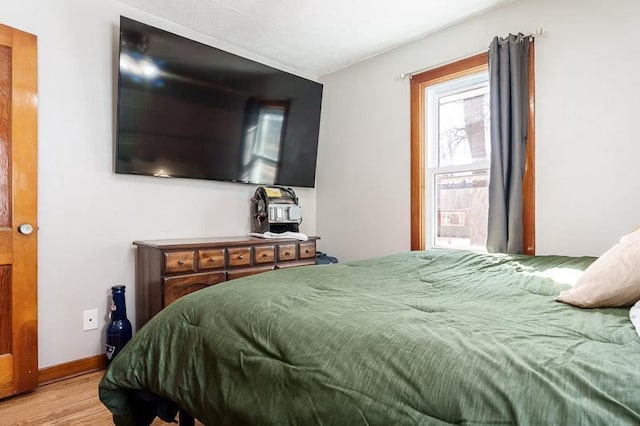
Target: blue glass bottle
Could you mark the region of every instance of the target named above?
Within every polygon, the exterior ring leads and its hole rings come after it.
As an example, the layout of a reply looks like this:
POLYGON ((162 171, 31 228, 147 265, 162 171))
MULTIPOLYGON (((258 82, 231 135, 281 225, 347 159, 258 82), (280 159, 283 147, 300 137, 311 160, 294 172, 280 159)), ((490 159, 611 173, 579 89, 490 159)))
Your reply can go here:
POLYGON ((126 315, 125 290, 124 284, 111 287, 112 293, 112 301, 110 317, 111 321, 107 329, 106 340, 106 350, 107 362, 110 362, 130 340, 132 336, 132 326, 126 315))

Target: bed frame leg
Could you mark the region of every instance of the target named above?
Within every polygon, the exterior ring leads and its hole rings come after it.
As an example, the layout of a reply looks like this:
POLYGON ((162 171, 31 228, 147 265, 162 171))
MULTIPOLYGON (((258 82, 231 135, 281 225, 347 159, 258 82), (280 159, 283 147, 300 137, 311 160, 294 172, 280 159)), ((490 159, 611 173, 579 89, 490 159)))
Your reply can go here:
POLYGON ((179 411, 179 425, 182 426, 194 426, 195 424, 194 418, 188 413, 185 410, 181 409, 179 411))

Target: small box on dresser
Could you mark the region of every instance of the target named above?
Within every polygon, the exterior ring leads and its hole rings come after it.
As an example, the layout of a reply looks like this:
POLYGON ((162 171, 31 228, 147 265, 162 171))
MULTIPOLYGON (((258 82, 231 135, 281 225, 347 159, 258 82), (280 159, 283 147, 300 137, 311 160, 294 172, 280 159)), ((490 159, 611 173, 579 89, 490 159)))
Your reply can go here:
POLYGON ((293 239, 266 239, 250 237, 230 237, 226 238, 203 238, 133 241, 137 247, 136 264, 136 328, 138 329, 163 308, 184 295, 218 283, 275 269, 316 264, 316 242, 319 237, 309 237, 309 241, 300 241, 293 239))

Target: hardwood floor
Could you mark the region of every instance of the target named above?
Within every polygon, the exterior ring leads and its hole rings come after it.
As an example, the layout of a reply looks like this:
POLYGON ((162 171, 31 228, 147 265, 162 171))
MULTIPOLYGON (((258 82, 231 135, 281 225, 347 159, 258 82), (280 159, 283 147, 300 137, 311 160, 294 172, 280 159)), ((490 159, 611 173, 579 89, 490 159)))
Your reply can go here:
MULTIPOLYGON (((113 425, 110 411, 98 400, 98 384, 104 371, 98 371, 40 387, 32 392, 2 400, 0 400, 0 426, 29 425, 47 426, 68 425, 83 425, 92 426, 113 425)), ((168 425, 157 418, 153 423, 153 426, 168 425)), ((196 425, 202 424, 196 421, 196 425)))

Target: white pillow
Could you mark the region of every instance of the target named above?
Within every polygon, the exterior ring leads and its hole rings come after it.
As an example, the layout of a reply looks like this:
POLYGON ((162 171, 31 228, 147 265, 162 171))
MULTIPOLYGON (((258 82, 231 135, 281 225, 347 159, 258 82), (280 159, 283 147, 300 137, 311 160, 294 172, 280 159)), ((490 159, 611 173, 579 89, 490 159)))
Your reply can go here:
POLYGON ((640 302, 637 302, 630 310, 629 314, 630 318, 630 319, 636 330, 636 332, 640 337, 640 302))
POLYGON ((556 300, 565 303, 584 308, 631 306, 640 300, 640 229, 621 238, 620 242, 606 252, 588 267, 572 288, 560 293, 556 300))

